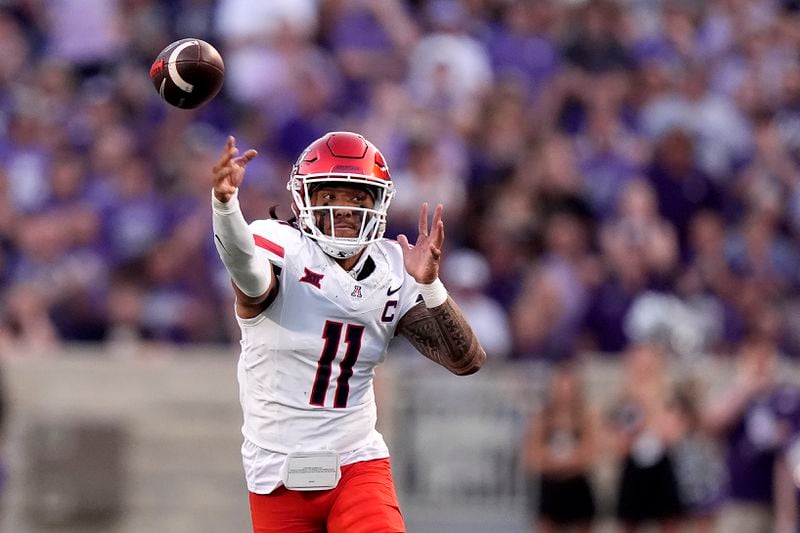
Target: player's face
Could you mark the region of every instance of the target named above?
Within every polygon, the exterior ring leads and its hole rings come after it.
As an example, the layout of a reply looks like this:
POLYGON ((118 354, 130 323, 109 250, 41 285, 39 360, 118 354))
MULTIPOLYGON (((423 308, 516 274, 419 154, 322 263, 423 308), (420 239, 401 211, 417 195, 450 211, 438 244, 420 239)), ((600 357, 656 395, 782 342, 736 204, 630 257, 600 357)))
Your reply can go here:
MULTIPOLYGON (((333 227, 336 237, 354 238, 358 237, 362 223, 364 212, 356 209, 348 209, 348 207, 369 208, 374 208, 375 202, 374 198, 364 187, 345 185, 323 185, 314 190, 311 196, 311 204, 316 207, 327 206, 344 206, 333 210, 333 227)), ((327 235, 332 236, 331 210, 318 210, 316 214, 316 223, 318 228, 327 235)))

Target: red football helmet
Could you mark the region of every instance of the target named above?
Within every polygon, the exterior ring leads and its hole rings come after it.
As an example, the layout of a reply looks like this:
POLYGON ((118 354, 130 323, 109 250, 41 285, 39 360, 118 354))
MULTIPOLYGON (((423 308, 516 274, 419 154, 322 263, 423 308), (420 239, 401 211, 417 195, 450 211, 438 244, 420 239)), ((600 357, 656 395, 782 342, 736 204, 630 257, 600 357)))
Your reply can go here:
POLYGON ((352 257, 367 245, 380 239, 385 231, 387 211, 395 191, 388 167, 380 151, 361 135, 349 132, 330 132, 310 144, 301 154, 292 169, 287 186, 293 197, 292 209, 302 231, 317 242, 325 253, 335 258, 345 258, 352 257), (329 205, 315 206, 311 204, 311 193, 315 185, 336 185, 365 186, 374 197, 374 208, 329 205), (328 216, 333 220, 336 209, 346 209, 359 212, 361 221, 358 237, 337 237, 331 223, 331 235, 325 234, 317 224, 319 215, 328 216))

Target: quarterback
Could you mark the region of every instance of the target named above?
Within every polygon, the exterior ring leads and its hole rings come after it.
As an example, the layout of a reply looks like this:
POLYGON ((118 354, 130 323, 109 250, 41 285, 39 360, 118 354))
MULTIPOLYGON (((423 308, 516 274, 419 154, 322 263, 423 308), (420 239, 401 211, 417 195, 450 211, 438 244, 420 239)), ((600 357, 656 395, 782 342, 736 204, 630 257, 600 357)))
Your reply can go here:
POLYGON ((427 203, 421 205, 417 240, 412 244, 404 234, 394 241, 383 238, 387 212, 395 191, 386 161, 378 149, 359 134, 334 131, 311 143, 300 155, 291 172, 287 186, 291 194, 294 218, 287 222, 274 219, 257 220, 247 225, 236 198, 248 162, 258 155, 251 149, 240 155, 231 136, 213 170, 212 213, 217 252, 231 276, 236 299, 235 312, 241 331, 241 352, 237 368, 244 423, 242 453, 254 533, 292 532, 368 533, 405 531, 391 475, 388 449, 376 426, 376 408, 373 387, 374 368, 384 359, 390 339, 401 334, 424 355, 459 376, 477 372, 487 358, 481 344, 438 277, 444 234, 441 204, 434 209, 430 226, 427 203))

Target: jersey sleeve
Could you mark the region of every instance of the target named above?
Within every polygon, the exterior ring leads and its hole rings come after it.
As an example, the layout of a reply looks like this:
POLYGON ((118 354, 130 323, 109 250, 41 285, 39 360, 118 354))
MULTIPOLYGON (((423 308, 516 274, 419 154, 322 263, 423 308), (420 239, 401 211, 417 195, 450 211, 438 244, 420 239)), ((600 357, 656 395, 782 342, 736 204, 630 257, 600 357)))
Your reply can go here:
POLYGON ((411 276, 407 272, 403 271, 404 279, 402 288, 400 292, 401 297, 399 306, 398 307, 398 314, 401 318, 412 308, 423 301, 419 291, 419 286, 416 280, 411 276))
POLYGON ((257 220, 251 223, 249 227, 253 237, 256 248, 256 253, 260 260, 268 261, 280 270, 284 267, 286 256, 296 250, 299 243, 300 235, 298 230, 289 224, 278 220, 271 219, 267 220, 257 220))
POLYGON ((419 291, 419 286, 415 279, 406 272, 401 249, 399 243, 385 238, 382 243, 385 247, 390 266, 392 281, 388 290, 397 295, 397 316, 400 318, 413 307, 422 301, 419 291))

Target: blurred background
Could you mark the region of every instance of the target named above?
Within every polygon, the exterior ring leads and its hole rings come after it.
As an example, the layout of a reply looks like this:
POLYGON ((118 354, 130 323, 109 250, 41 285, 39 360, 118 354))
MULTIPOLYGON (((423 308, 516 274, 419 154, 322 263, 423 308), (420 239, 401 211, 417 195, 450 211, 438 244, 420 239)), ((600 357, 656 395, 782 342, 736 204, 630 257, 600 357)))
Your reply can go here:
POLYGON ((292 162, 306 145, 329 130, 359 131, 384 151, 397 187, 386 236, 415 231, 419 202, 444 203, 447 234, 442 279, 475 327, 490 357, 483 372, 463 380, 451 377, 398 341, 377 379, 381 429, 387 438, 409 531, 556 531, 568 523, 581 531, 635 531, 640 524, 666 531, 797 532, 800 467, 800 379, 800 1, 786 0, 0 0, 0 353, 2 357, 2 532, 247 532, 250 523, 238 448, 241 438, 235 374, 238 335, 229 281, 210 238, 209 173, 227 135, 234 134, 239 148, 257 148, 240 196, 246 218, 290 217, 286 182, 292 162), (147 75, 150 64, 165 45, 184 36, 205 39, 221 50, 227 68, 223 93, 200 111, 180 111, 161 102, 147 75))

